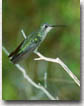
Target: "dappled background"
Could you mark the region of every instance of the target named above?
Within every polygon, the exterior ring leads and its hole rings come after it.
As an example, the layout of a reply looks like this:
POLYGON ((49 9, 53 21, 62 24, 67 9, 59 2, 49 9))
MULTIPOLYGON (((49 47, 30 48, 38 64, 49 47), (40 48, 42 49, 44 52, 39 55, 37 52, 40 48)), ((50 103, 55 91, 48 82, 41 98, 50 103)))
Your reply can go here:
MULTIPOLYGON (((3 35, 2 33, 3 39, 3 45, 9 52, 9 53, 13 51, 21 42, 24 39, 21 33, 21 29, 23 29, 27 36, 32 32, 37 31, 40 25, 44 23, 55 24, 63 24, 68 26, 66 28, 62 27, 54 29, 49 33, 45 40, 41 45, 39 49, 39 52, 48 57, 53 58, 59 57, 72 71, 78 78, 80 81, 80 0, 3 0, 3 35)), ((34 58, 38 57, 35 54, 31 54, 31 56, 25 60, 20 62, 21 66, 24 67, 27 73, 31 78, 34 82, 39 83, 45 87, 54 97, 58 96, 60 100, 79 100, 80 98, 80 89, 63 69, 59 64, 42 61, 34 61, 34 58), (45 83, 44 77, 45 73, 47 73, 47 77, 46 84, 45 83)), ((12 64, 11 63, 7 56, 3 50, 3 66, 2 64, 3 86, 2 90, 3 92, 3 99, 6 100, 49 100, 49 99, 42 91, 37 89, 25 80, 21 72, 12 64)))

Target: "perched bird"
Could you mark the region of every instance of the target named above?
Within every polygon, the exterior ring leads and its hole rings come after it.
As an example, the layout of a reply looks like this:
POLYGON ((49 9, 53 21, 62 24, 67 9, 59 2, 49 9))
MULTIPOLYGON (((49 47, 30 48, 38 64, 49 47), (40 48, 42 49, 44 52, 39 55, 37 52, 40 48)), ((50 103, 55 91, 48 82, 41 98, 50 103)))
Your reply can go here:
POLYGON ((62 27, 66 25, 55 25, 43 24, 37 32, 33 33, 30 34, 27 38, 22 41, 20 45, 16 48, 16 50, 11 53, 10 53, 9 57, 11 61, 15 64, 27 57, 30 55, 28 54, 31 54, 33 52, 37 51, 37 50, 40 45, 44 40, 47 34, 52 28, 57 27, 62 27))

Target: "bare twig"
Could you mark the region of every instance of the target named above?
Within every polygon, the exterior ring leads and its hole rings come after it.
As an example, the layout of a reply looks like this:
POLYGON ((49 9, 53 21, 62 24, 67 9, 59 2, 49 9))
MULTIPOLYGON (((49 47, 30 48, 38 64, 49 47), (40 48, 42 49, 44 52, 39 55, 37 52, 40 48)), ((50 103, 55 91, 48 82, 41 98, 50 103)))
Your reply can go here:
POLYGON ((22 28, 21 32, 24 38, 26 39, 27 38, 22 28))
POLYGON ((47 72, 45 72, 44 75, 44 87, 47 88, 47 72))
MULTIPOLYGON (((26 73, 25 69, 21 66, 18 64, 14 65, 20 70, 18 71, 21 71, 24 76, 25 79, 33 86, 38 89, 42 90, 49 98, 49 99, 54 100, 59 100, 57 99, 56 99, 43 87, 40 83, 38 84, 35 83, 26 73)), ((8 56, 9 54, 9 53, 3 46, 3 50, 8 56)), ((57 96, 56 98, 58 98, 57 96)))
POLYGON ((54 59, 50 58, 44 56, 38 52, 36 52, 34 53, 40 57, 38 58, 33 59, 36 60, 43 60, 51 62, 54 62, 60 64, 69 75, 75 82, 79 87, 80 85, 80 81, 78 79, 71 71, 59 58, 54 59))

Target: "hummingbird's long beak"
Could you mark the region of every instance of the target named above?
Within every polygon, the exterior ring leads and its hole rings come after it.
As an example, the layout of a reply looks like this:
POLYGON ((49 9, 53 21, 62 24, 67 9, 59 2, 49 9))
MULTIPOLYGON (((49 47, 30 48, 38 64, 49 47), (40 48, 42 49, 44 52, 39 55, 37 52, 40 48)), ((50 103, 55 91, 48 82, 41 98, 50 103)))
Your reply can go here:
POLYGON ((51 25, 51 27, 66 27, 68 25, 51 25))

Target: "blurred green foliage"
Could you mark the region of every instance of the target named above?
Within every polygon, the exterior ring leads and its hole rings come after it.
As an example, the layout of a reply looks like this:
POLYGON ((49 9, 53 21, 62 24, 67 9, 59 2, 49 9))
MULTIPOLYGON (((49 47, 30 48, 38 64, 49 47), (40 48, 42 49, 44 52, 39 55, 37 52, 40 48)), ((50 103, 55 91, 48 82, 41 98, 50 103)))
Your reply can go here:
MULTIPOLYGON (((50 24, 64 24, 68 26, 65 28, 57 28, 56 30, 52 30, 48 35, 45 40, 40 47, 39 50, 42 54, 48 57, 54 58, 59 57, 72 71, 80 80, 80 0, 3 0, 3 44, 9 52, 13 51, 20 43, 23 39, 22 35, 20 31, 21 31, 22 28, 27 35, 37 30, 41 24, 46 23, 46 22, 50 24)), ((80 100, 80 89, 69 76, 58 64, 46 62, 44 61, 34 61, 33 59, 38 56, 34 55, 36 54, 31 54, 31 56, 25 60, 20 63, 26 70, 28 75, 37 83, 41 82, 40 83, 44 86, 44 73, 47 72, 47 88, 46 88, 54 97, 58 96, 61 100, 80 100)), ((22 74, 14 65, 10 63, 10 61, 5 53, 3 51, 3 62, 2 66, 3 70, 3 89, 2 87, 3 93, 3 99, 6 100, 49 100, 49 99, 42 91, 35 88, 29 83, 25 80, 22 74)))

